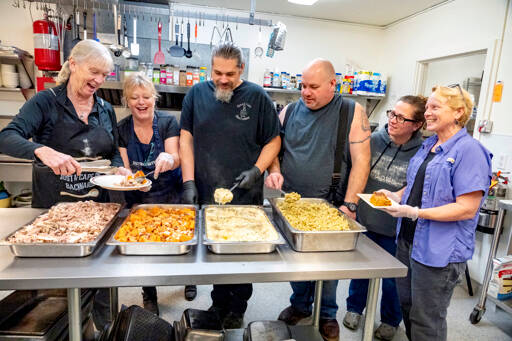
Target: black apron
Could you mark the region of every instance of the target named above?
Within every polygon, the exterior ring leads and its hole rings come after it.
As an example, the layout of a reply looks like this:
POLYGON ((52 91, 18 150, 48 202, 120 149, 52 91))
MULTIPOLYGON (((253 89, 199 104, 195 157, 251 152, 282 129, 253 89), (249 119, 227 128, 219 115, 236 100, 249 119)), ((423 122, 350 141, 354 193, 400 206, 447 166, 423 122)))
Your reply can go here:
MULTIPOLYGON (((113 139, 106 129, 100 126, 93 127, 79 120, 74 110, 58 103, 62 107, 58 112, 58 118, 54 125, 51 136, 46 146, 75 158, 87 157, 92 159, 100 157, 104 159, 111 159, 115 152, 113 139)), ((108 201, 108 191, 92 184, 89 180, 99 173, 82 172, 80 176, 74 174, 69 176, 57 175, 47 166, 37 158, 33 165, 32 176, 32 207, 41 208, 48 208, 56 203, 64 201, 68 202, 84 200, 92 200, 102 202, 108 201)))
MULTIPOLYGON (((150 178, 152 185, 149 192, 133 191, 129 191, 125 192, 125 198, 128 205, 131 206, 138 203, 170 203, 175 204, 180 203, 182 182, 181 168, 159 174, 158 179, 150 178)), ((130 167, 133 172, 141 170, 146 174, 154 170, 156 159, 161 152, 165 152, 165 145, 163 140, 160 135, 158 128, 158 118, 155 112, 152 126, 153 130, 153 135, 149 144, 144 144, 140 142, 136 136, 132 120, 131 134, 129 142, 127 146, 127 152, 130 163, 130 167)))

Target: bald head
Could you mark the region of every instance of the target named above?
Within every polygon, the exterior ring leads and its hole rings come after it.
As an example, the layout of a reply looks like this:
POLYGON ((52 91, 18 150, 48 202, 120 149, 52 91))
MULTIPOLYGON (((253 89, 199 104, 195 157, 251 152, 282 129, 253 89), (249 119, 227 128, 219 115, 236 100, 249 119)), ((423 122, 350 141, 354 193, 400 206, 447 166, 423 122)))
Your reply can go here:
POLYGON ((329 80, 335 79, 335 70, 331 62, 325 59, 317 58, 310 62, 303 71, 303 74, 309 73, 310 74, 316 74, 323 77, 327 81, 331 81, 329 80))
POLYGON ((333 99, 336 82, 334 68, 331 62, 321 58, 311 61, 303 71, 301 96, 306 106, 312 110, 317 110, 325 106, 333 99))

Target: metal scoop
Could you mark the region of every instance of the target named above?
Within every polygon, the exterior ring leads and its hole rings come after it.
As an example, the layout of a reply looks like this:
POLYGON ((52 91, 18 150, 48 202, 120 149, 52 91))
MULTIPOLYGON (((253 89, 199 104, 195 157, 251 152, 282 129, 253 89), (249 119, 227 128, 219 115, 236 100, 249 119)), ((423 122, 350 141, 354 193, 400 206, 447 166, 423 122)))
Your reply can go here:
POLYGON ((138 176, 133 179, 138 183, 141 184, 146 180, 148 176, 153 174, 154 172, 154 170, 148 173, 143 176, 138 176))

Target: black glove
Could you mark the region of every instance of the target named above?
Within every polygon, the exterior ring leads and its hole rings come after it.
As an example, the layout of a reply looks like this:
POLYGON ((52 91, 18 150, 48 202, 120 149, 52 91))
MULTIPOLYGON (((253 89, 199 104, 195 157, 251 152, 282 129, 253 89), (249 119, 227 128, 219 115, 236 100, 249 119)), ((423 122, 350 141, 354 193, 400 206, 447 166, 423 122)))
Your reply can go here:
POLYGON ((198 199, 198 195, 196 186, 194 180, 190 180, 183 183, 183 191, 182 200, 184 204, 196 204, 198 199))
POLYGON ((261 176, 261 173, 258 167, 254 166, 252 168, 241 173, 235 180, 240 182, 241 183, 237 186, 240 188, 245 189, 250 189, 258 180, 261 176))

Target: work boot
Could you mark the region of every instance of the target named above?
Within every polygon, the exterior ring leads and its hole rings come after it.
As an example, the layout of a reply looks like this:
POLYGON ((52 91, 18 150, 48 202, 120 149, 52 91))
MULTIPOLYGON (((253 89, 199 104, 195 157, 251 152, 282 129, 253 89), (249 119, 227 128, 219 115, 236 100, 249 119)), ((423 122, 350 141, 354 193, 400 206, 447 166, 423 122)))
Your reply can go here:
POLYGON ((159 310, 157 301, 157 297, 151 297, 143 292, 142 297, 143 295, 143 308, 147 310, 158 316, 159 316, 159 310))
POLYGON ((396 333, 397 329, 398 328, 385 323, 381 323, 377 329, 375 331, 375 337, 378 339, 387 341, 391 341, 394 337, 396 333))
POLYGON ((197 287, 194 285, 187 285, 186 287, 185 285, 184 294, 185 298, 187 301, 191 301, 195 299, 197 295, 197 287))
POLYGON ((319 325, 320 329, 320 333, 324 340, 329 341, 338 341, 339 339, 339 325, 336 319, 320 319, 320 323, 319 325))
POLYGON ((222 322, 224 330, 225 329, 240 329, 243 325, 244 314, 235 313, 233 312, 229 312, 225 317, 222 322))
POLYGON ((348 328, 352 330, 356 330, 359 326, 361 318, 361 314, 360 314, 353 312, 348 311, 345 315, 343 321, 343 325, 348 328))
POLYGON ((311 313, 307 314, 302 312, 298 310, 294 307, 290 306, 286 308, 279 314, 278 320, 284 321, 287 325, 295 325, 301 320, 310 316, 311 316, 311 313))

